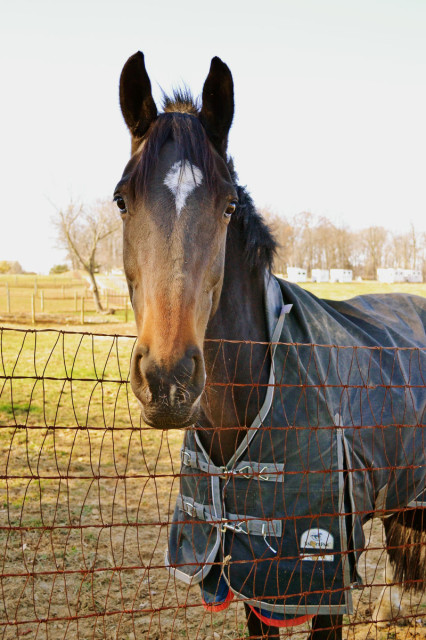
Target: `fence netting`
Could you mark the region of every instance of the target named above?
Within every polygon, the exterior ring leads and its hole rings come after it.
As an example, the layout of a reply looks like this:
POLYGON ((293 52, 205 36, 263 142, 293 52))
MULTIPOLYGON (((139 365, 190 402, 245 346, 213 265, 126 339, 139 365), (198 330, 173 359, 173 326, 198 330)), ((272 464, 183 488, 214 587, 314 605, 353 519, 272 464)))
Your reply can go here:
MULTIPOLYGON (((129 367, 135 337, 42 330, 0 329, 0 638, 81 639, 155 640, 185 638, 204 640, 248 638, 243 599, 236 595, 227 609, 214 613, 203 608, 199 586, 188 586, 165 568, 165 554, 177 498, 180 494, 182 431, 150 429, 141 420, 140 411, 129 384, 129 367)), ((423 583, 415 593, 403 587, 388 571, 385 576, 386 542, 381 520, 375 517, 364 526, 365 544, 357 551, 359 580, 351 580, 353 614, 343 616, 343 638, 426 638, 426 595, 423 583), (372 620, 374 606, 387 580, 392 584, 394 606, 389 617, 378 624, 372 620)), ((308 624, 280 629, 281 637, 305 638, 308 624)), ((424 545, 424 541, 407 537, 406 545, 424 545)), ((214 343, 219 358, 223 342, 214 343)), ((389 459, 389 473, 394 472, 395 462, 389 459)), ((283 393, 278 383, 272 393, 283 393)), ((283 514, 274 514, 274 519, 285 520, 283 514)), ((407 469, 413 468, 413 460, 407 460, 407 469)), ((422 440, 424 465, 426 446, 422 440)), ((207 472, 198 470, 201 478, 207 472)), ((275 544, 268 538, 270 549, 275 544)), ((418 557, 426 552, 423 546, 418 557)))

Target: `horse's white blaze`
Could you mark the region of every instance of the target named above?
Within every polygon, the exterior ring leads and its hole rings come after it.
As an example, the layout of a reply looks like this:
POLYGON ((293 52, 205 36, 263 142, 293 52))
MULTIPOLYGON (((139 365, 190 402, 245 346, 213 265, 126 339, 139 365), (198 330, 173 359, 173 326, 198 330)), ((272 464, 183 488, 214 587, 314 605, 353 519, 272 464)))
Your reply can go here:
POLYGON ((182 161, 175 162, 168 172, 164 180, 164 184, 168 187, 175 197, 176 209, 177 215, 179 216, 185 204, 187 199, 194 189, 202 183, 203 175, 199 168, 192 164, 187 160, 185 160, 182 167, 182 161))

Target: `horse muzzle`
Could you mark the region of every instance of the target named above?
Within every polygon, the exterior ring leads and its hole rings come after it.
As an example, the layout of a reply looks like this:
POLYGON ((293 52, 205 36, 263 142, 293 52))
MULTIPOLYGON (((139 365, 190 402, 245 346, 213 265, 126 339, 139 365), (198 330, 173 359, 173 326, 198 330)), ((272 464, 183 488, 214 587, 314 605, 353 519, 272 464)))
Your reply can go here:
POLYGON ((144 421, 150 426, 161 429, 178 428, 183 428, 195 423, 198 417, 200 398, 204 388, 205 380, 205 370, 203 357, 200 350, 195 346, 188 347, 183 357, 169 367, 155 359, 146 345, 138 344, 133 355, 131 370, 131 383, 132 389, 140 404, 144 421))

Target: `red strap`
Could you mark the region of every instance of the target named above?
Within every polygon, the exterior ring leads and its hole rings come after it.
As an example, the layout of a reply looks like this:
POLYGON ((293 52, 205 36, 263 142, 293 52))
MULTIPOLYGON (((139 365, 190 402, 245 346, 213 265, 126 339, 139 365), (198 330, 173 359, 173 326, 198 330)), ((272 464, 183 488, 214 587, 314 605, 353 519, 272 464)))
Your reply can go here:
POLYGON ((286 619, 280 620, 266 617, 261 614, 260 611, 251 605, 249 605, 252 612, 266 625, 274 627, 283 627, 296 626, 304 623, 313 618, 315 614, 309 614, 290 619, 286 619))
POLYGON ((226 598, 223 602, 217 604, 213 603, 207 604, 203 599, 202 602, 204 609, 210 612, 216 612, 221 611, 227 609, 234 596, 232 591, 229 588, 226 598))

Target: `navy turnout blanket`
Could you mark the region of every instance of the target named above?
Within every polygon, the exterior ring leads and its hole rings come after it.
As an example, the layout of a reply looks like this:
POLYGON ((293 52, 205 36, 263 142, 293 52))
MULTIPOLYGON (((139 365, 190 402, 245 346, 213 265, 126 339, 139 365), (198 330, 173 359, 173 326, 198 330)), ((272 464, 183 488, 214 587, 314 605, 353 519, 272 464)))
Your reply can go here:
POLYGON ((202 447, 195 430, 187 430, 183 446, 180 490, 171 527, 166 561, 170 571, 189 584, 199 583, 207 603, 227 602, 232 592, 266 614, 283 618, 322 613, 351 614, 351 584, 357 580, 356 559, 364 547, 362 523, 374 515, 382 516, 409 505, 423 506, 426 472, 424 414, 425 410, 426 302, 423 298, 401 294, 369 295, 342 302, 321 300, 297 286, 268 275, 265 301, 273 355, 271 373, 264 405, 237 451, 225 467, 216 467, 202 447))

